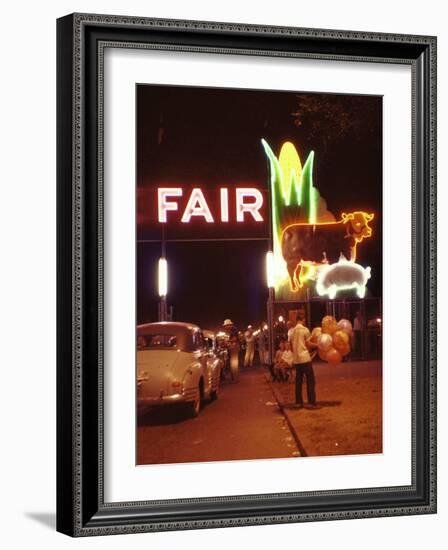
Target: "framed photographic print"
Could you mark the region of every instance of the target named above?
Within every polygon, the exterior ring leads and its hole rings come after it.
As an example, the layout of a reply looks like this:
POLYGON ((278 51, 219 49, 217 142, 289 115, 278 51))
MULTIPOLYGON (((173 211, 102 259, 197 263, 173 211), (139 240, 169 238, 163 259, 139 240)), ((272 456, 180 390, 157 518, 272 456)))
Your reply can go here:
POLYGON ((430 513, 436 512, 436 38, 431 37, 79 14, 58 19, 58 170, 58 452, 57 530, 78 536, 430 513))

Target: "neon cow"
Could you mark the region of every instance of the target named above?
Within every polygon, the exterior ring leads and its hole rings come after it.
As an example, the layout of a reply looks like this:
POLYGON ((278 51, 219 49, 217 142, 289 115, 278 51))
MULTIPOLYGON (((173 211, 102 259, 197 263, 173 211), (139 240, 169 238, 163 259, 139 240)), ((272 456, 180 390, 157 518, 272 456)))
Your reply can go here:
POLYGON ((355 289, 359 298, 364 298, 366 290, 366 285, 371 276, 371 267, 365 268, 355 262, 347 260, 341 253, 341 257, 337 263, 326 265, 319 267, 318 272, 316 286, 316 290, 320 296, 328 295, 330 299, 334 299, 340 290, 355 289))
POLYGON ((283 231, 281 237, 281 246, 282 254, 287 266, 292 290, 296 291, 303 286, 304 280, 310 278, 310 275, 314 275, 319 265, 327 263, 332 264, 336 263, 341 253, 355 263, 357 254, 357 245, 372 235, 372 229, 368 223, 374 218, 374 214, 361 211, 356 211, 348 214, 343 213, 340 221, 311 224, 307 223, 298 223, 287 226, 283 231), (302 267, 305 268, 302 274, 302 267))

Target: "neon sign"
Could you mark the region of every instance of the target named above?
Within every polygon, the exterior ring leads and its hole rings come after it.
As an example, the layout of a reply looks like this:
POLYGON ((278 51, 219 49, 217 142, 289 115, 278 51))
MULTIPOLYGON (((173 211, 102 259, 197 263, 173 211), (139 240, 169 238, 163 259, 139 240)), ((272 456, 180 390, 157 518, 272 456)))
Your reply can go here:
MULTIPOLYGON (((189 223, 194 219, 201 219, 208 223, 215 223, 215 219, 225 223, 230 222, 229 195, 229 188, 220 188, 219 199, 219 214, 214 216, 203 192, 198 186, 192 189, 187 202, 180 219, 181 223, 189 223)), ((236 187, 234 190, 234 199, 236 222, 242 223, 249 219, 259 223, 264 221, 262 214, 260 212, 263 206, 263 195, 259 189, 248 187, 236 187)), ((172 217, 167 214, 170 212, 175 212, 179 211, 179 203, 175 199, 183 196, 183 187, 161 187, 157 189, 158 203, 158 219, 159 223, 168 223, 168 219, 172 217)))
POLYGON ((244 215, 246 212, 252 215, 253 219, 257 222, 263 222, 263 219, 259 211, 263 204, 263 197, 261 193, 258 189, 248 188, 236 188, 236 216, 237 222, 244 222, 244 215), (245 202, 245 198, 254 198, 255 200, 249 203, 245 202))
POLYGON ((194 188, 191 193, 190 197, 181 219, 182 223, 189 223, 192 217, 196 216, 203 217, 207 223, 213 223, 214 220, 204 196, 200 188, 194 188))
POLYGON ((371 276, 371 268, 362 266, 352 261, 347 260, 342 254, 337 263, 320 267, 318 271, 316 286, 317 293, 321 296, 328 295, 330 299, 334 299, 339 291, 351 289, 355 289, 359 298, 364 298, 366 291, 366 285, 371 276))
POLYGON ((177 202, 172 201, 168 201, 168 197, 178 197, 182 196, 182 188, 158 188, 158 216, 159 222, 163 223, 167 223, 167 211, 178 211, 178 206, 177 202))
POLYGON ((299 155, 294 145, 290 142, 286 142, 282 145, 278 159, 265 139, 261 139, 263 147, 270 162, 270 169, 271 177, 270 181, 271 201, 274 267, 272 276, 277 290, 283 285, 287 277, 286 263, 282 254, 281 242, 282 228, 289 224, 299 221, 310 223, 316 222, 317 205, 319 198, 319 192, 313 187, 312 172, 315 152, 311 152, 303 166, 299 155))
POLYGON ((281 240, 281 248, 289 276, 292 290, 294 291, 301 287, 306 280, 312 278, 315 273, 315 267, 322 264, 335 263, 340 254, 354 262, 357 256, 357 245, 367 238, 371 237, 372 230, 368 223, 374 218, 374 213, 370 214, 362 211, 358 211, 347 214, 343 212, 341 220, 332 222, 310 224, 303 223, 291 224, 282 231, 281 240), (302 274, 303 267, 308 269, 302 274))
MULTIPOLYGON (((270 164, 270 183, 272 214, 273 257, 270 261, 270 280, 275 289, 279 290, 287 286, 292 292, 296 292, 306 284, 317 280, 323 267, 336 264, 341 253, 354 265, 357 257, 357 247, 363 240, 372 236, 372 229, 368 224, 374 217, 373 213, 358 211, 342 213, 339 221, 327 208, 326 202, 313 183, 314 152, 311 151, 303 165, 295 146, 290 142, 283 143, 278 158, 274 153, 268 143, 262 138, 263 147, 270 164)), ((328 290, 321 279, 321 291, 328 290)), ((337 284, 335 290, 332 286, 331 294, 339 289, 337 284)), ((358 290, 358 296, 361 291, 362 285, 358 290)), ((358 288, 353 285, 348 288, 358 288)))

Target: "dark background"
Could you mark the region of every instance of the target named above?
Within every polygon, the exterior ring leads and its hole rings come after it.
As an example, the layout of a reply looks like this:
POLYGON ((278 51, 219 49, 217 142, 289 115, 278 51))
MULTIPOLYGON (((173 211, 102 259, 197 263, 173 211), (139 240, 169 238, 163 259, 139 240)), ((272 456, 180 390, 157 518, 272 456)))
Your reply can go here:
MULTIPOLYGON (((328 208, 339 219, 341 213, 356 210, 374 211, 373 237, 364 241, 358 250, 358 262, 372 267, 372 278, 367 286, 371 296, 382 296, 382 97, 251 90, 237 90, 175 86, 137 85, 137 323, 153 321, 157 319, 157 262, 161 254, 162 227, 157 223, 155 189, 161 185, 186 187, 199 186, 207 191, 218 187, 251 186, 268 191, 269 167, 260 139, 265 138, 277 156, 284 141, 293 141, 304 164, 311 149, 315 152, 313 179, 315 185, 327 202, 328 208)), ((206 328, 216 328, 229 316, 239 327, 260 322, 266 317, 265 253, 269 248, 269 222, 262 224, 229 225, 224 234, 222 224, 207 224, 200 220, 183 226, 169 223, 164 238, 172 239, 240 237, 266 238, 266 240, 203 242, 166 242, 166 254, 169 264, 169 288, 168 303, 174 306, 174 320, 195 322, 206 328)))

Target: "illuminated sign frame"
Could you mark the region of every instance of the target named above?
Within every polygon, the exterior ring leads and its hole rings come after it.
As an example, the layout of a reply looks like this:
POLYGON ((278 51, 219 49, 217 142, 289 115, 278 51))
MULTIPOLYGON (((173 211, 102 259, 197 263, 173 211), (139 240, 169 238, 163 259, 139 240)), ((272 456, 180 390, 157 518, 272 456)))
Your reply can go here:
MULTIPOLYGON (((258 189, 254 187, 243 187, 237 186, 231 189, 234 194, 236 218, 236 223, 244 223, 246 220, 246 214, 250 215, 252 221, 261 223, 265 221, 260 211, 264 204, 264 198, 262 192, 258 189)), ((203 191, 201 187, 193 187, 191 191, 186 205, 183 211, 180 221, 186 224, 190 223, 194 217, 194 219, 202 218, 205 222, 211 224, 216 222, 215 218, 212 213, 203 191)), ((175 212, 179 211, 179 202, 170 199, 184 196, 184 191, 183 187, 157 187, 157 200, 158 222, 164 224, 168 223, 168 212, 175 212)), ((229 205, 229 187, 223 187, 219 189, 219 214, 218 221, 225 223, 230 222, 229 205)))

